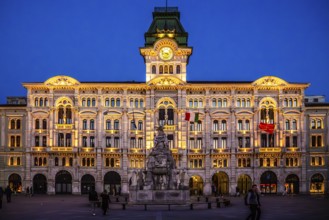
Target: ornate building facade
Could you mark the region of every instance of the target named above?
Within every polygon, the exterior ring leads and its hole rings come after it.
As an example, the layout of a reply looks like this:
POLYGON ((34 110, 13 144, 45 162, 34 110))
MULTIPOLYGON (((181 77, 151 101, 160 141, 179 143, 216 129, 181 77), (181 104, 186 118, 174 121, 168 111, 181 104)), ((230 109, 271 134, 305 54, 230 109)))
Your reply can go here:
POLYGON ((156 127, 163 126, 178 169, 186 173, 186 178, 191 194, 235 194, 237 187, 243 194, 249 189, 252 183, 258 184, 263 193, 280 193, 286 188, 293 193, 328 193, 329 161, 328 147, 329 103, 305 103, 304 90, 310 85, 306 83, 291 83, 273 76, 265 76, 253 81, 232 82, 214 81, 187 81, 187 65, 193 49, 187 45, 188 35, 180 22, 180 14, 177 8, 154 8, 153 21, 145 35, 145 46, 139 49, 146 65, 146 82, 82 82, 68 76, 56 76, 40 83, 22 83, 27 90, 26 99, 20 97, 0 106, 0 185, 4 186, 9 184, 13 190, 20 192, 29 186, 33 187, 35 193, 45 193, 52 194, 65 193, 74 194, 87 193, 92 186, 99 192, 106 188, 112 193, 128 193, 132 176, 144 170, 148 155, 153 146, 156 127), (184 120, 187 112, 199 116, 192 122, 184 120))

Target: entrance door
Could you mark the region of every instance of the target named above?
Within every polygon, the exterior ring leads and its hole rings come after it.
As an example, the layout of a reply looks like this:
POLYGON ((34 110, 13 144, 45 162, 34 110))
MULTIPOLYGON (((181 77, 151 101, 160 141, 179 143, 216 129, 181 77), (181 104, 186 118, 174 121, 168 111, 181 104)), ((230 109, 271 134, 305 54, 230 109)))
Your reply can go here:
POLYGON ((13 173, 15 174, 11 174, 8 179, 8 184, 13 192, 22 192, 22 184, 20 175, 13 173))
POLYGON ((55 182, 56 186, 55 190, 56 194, 72 194, 72 177, 70 173, 68 171, 62 170, 57 173, 56 176, 55 182))
POLYGON ((93 176, 88 174, 87 174, 83 176, 81 180, 81 194, 87 194, 91 191, 89 190, 95 189, 95 180, 93 176))
POLYGON ((41 174, 38 174, 34 176, 33 181, 33 191, 34 189, 33 193, 38 194, 46 194, 47 192, 47 180, 45 176, 41 174))
POLYGON ((217 172, 219 173, 215 173, 212 178, 212 181, 216 189, 216 194, 221 195, 225 194, 229 194, 229 180, 228 175, 224 172, 217 172))
POLYGON ((310 193, 316 193, 323 194, 324 192, 324 178, 321 174, 317 173, 319 174, 314 174, 311 178, 310 189, 310 193))
POLYGON ((189 183, 190 195, 202 195, 203 193, 203 181, 202 177, 198 176, 199 175, 195 175, 190 178, 189 183))
POLYGON ((238 181, 238 186, 240 193, 245 194, 247 193, 249 189, 251 189, 252 182, 250 176, 246 175, 247 174, 243 174, 239 176, 238 181))
POLYGON ((298 194, 299 192, 299 179, 297 175, 291 174, 287 176, 285 185, 287 193, 289 193, 298 194))
POLYGON ((265 171, 261 176, 261 182, 260 187, 261 193, 268 194, 276 194, 277 192, 277 177, 275 173, 271 171, 265 171))
POLYGON ((117 172, 111 171, 107 173, 106 173, 104 177, 104 189, 108 191, 111 195, 116 195, 121 193, 121 179, 120 175, 117 172))

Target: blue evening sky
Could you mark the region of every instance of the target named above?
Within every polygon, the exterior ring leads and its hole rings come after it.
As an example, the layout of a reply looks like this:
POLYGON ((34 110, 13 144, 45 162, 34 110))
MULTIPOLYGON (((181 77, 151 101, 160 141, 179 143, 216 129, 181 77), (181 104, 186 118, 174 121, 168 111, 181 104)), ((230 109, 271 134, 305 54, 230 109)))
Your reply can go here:
MULTIPOLYGON (((151 23, 153 7, 165 5, 165 0, 0 0, 0 103, 5 103, 6 96, 25 96, 26 92, 20 83, 25 82, 42 82, 55 75, 69 75, 80 81, 145 81, 145 67, 138 48, 144 46, 144 35, 151 23)), ((194 48, 188 67, 188 80, 240 80, 253 81, 264 75, 275 75, 289 82, 308 82, 312 84, 305 93, 309 95, 326 95, 329 100, 329 0, 168 0, 168 6, 178 6, 181 13, 181 21, 185 29, 189 34, 189 45, 194 48)))

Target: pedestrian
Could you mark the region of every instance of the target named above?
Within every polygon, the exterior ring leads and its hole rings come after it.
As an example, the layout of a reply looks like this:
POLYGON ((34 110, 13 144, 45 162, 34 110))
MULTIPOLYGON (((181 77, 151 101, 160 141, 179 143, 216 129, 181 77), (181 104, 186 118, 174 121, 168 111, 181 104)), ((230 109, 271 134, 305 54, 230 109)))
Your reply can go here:
POLYGON ((93 187, 89 192, 89 200, 92 204, 93 209, 93 213, 94 217, 96 215, 95 213, 95 209, 96 205, 98 202, 98 197, 97 193, 93 187))
POLYGON ((33 195, 33 188, 32 185, 29 189, 30 195, 31 198, 33 195))
POLYGON ((26 190, 26 196, 29 196, 30 191, 29 193, 29 187, 27 185, 26 190))
POLYGON ((102 205, 103 215, 106 215, 107 211, 109 207, 109 196, 106 190, 104 190, 104 192, 100 195, 102 199, 102 205))
POLYGON ((240 195, 240 190, 238 186, 236 188, 236 197, 239 197, 240 195))
POLYGON ((0 209, 2 209, 2 201, 4 192, 1 186, 0 187, 0 209))
POLYGON ((251 213, 248 215, 247 220, 251 219, 252 220, 259 220, 261 215, 261 211, 260 206, 261 206, 260 201, 260 197, 258 193, 257 185, 254 184, 250 190, 249 191, 246 197, 246 204, 249 206, 251 213))
POLYGON ((7 203, 10 203, 11 201, 11 196, 12 192, 9 186, 10 185, 8 185, 5 191, 6 195, 7 203))

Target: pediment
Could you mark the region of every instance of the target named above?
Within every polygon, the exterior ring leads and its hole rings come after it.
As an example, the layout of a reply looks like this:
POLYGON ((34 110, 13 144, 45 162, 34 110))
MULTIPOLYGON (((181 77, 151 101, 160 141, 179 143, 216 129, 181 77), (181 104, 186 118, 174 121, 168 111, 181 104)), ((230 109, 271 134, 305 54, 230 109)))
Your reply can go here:
POLYGON ((162 76, 154 78, 148 82, 148 85, 163 86, 169 86, 184 85, 185 83, 185 82, 178 78, 171 76, 162 76))
POLYGON ((284 80, 274 76, 265 76, 258 79, 251 84, 254 86, 263 86, 268 87, 283 86, 287 86, 289 83, 284 80))
POLYGON ((44 82, 45 85, 50 86, 72 86, 79 85, 80 83, 80 82, 73 78, 68 76, 60 75, 58 76, 57 76, 50 78, 44 82))

